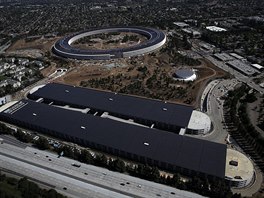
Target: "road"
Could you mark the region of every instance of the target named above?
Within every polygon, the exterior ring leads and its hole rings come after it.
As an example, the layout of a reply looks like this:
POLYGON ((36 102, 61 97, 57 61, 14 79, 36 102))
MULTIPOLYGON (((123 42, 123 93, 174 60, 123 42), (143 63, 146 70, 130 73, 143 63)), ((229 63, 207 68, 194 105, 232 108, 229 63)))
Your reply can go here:
POLYGON ((264 88, 260 87, 259 85, 254 83, 253 78, 254 77, 250 77, 246 76, 239 72, 226 65, 223 61, 220 61, 215 58, 211 55, 205 55, 204 57, 210 61, 215 65, 220 68, 234 76, 237 80, 246 84, 253 89, 261 93, 262 95, 264 92, 264 88))
POLYGON ((225 125, 223 121, 224 117, 223 116, 223 106, 224 100, 219 99, 226 94, 229 90, 233 90, 235 86, 239 83, 236 79, 220 80, 219 79, 213 81, 208 84, 206 88, 205 88, 201 98, 201 103, 200 105, 202 110, 209 116, 211 120, 213 125, 213 129, 211 133, 203 135, 198 135, 194 136, 194 137, 220 143, 226 144, 225 138, 226 139, 228 133, 226 129, 225 125), (202 107, 204 102, 207 104, 205 104, 206 108, 202 107))
POLYGON ((106 169, 85 164, 80 163, 76 161, 64 157, 58 158, 57 155, 46 151, 41 151, 31 147, 23 148, 4 143, 0 145, 0 168, 10 170, 25 175, 30 178, 37 178, 40 182, 49 184, 55 186, 56 190, 70 197, 92 197, 96 198, 101 197, 159 197, 190 198, 200 198, 201 196, 190 192, 179 190, 178 189, 163 185, 137 178, 128 175, 110 171, 106 169), (72 166, 72 163, 82 164, 80 168, 72 166), (67 187, 67 190, 62 189, 67 187))
MULTIPOLYGON (((206 135, 202 136, 194 136, 199 138, 204 139, 215 142, 222 143, 226 144, 226 139, 228 132, 226 127, 223 121, 224 121, 223 110, 223 106, 224 100, 219 99, 229 91, 227 90, 233 90, 239 81, 235 79, 230 79, 226 80, 222 79, 223 80, 215 80, 208 84, 204 91, 202 95, 201 102, 201 109, 203 106, 203 102, 207 102, 207 109, 204 109, 211 119, 213 124, 214 128, 212 132, 206 135), (208 96, 206 101, 206 95, 208 96)), ((259 190, 263 181, 263 177, 262 173, 254 163, 255 172, 256 176, 255 180, 253 184, 245 188, 239 189, 232 189, 232 193, 239 193, 243 196, 251 196, 259 190)), ((238 145, 230 136, 232 147, 234 147, 238 150, 246 155, 250 158, 238 145)), ((227 146, 230 147, 231 145, 227 146)))
POLYGON ((67 70, 67 69, 62 68, 60 69, 64 71, 58 72, 57 71, 49 75, 49 76, 42 79, 26 87, 22 90, 15 93, 12 97, 13 100, 19 100, 25 98, 27 98, 27 94, 35 87, 49 83, 58 78, 66 74, 66 73, 71 71, 72 69, 67 70))
MULTIPOLYGON (((200 44, 198 44, 195 42, 193 42, 192 45, 192 50, 198 54, 202 57, 212 62, 214 65, 227 72, 234 76, 237 80, 246 84, 253 89, 261 93, 262 94, 264 94, 264 88, 259 86, 259 84, 254 83, 253 79, 254 77, 245 76, 245 75, 235 70, 229 66, 225 64, 226 63, 217 59, 213 56, 213 51, 205 51, 201 49, 200 44)), ((259 77, 263 76, 263 74, 260 74, 259 77)))
POLYGON ((20 147, 24 149, 27 147, 27 144, 21 142, 14 137, 7 135, 0 135, 0 139, 1 137, 4 141, 4 142, 15 146, 20 147))

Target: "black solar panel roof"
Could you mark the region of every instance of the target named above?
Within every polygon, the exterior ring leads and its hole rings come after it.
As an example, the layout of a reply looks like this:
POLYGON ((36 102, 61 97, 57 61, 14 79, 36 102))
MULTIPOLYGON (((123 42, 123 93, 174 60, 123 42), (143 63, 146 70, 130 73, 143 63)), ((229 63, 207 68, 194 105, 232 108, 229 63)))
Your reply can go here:
POLYGON ((226 150, 226 145, 211 142, 184 136, 155 129, 141 127, 91 115, 38 103, 28 100, 23 100, 15 105, 0 113, 0 119, 17 123, 28 127, 32 125, 38 126, 38 129, 45 129, 55 131, 59 133, 73 136, 85 140, 140 156, 163 162, 196 171, 223 178, 225 174, 226 150), (144 144, 146 142, 148 146, 144 144))
POLYGON ((144 47, 149 47, 156 44, 160 42, 165 38, 165 34, 162 31, 151 28, 131 26, 129 27, 119 27, 118 26, 114 27, 96 28, 95 28, 81 32, 72 35, 66 36, 66 37, 59 40, 55 43, 56 48, 64 52, 75 54, 75 56, 79 56, 76 54, 83 54, 87 55, 92 54, 114 54, 117 52, 127 52, 133 50, 139 50, 143 48, 144 47), (88 50, 90 49, 83 50, 76 48, 73 47, 69 45, 69 40, 78 35, 80 35, 87 32, 95 31, 98 30, 106 30, 106 32, 132 32, 144 35, 148 38, 148 40, 140 44, 132 46, 125 48, 120 48, 105 50, 88 50), (108 30, 113 30, 111 31, 108 30))
POLYGON ((70 105, 73 107, 77 107, 90 108, 131 117, 140 118, 140 119, 154 121, 184 128, 187 127, 193 110, 193 108, 189 106, 177 104, 170 103, 166 103, 161 101, 148 99, 132 96, 118 94, 111 92, 100 91, 91 89, 77 87, 61 84, 54 83, 50 83, 45 86, 32 94, 33 97, 38 98, 42 98, 47 99, 51 101, 58 102, 70 105))

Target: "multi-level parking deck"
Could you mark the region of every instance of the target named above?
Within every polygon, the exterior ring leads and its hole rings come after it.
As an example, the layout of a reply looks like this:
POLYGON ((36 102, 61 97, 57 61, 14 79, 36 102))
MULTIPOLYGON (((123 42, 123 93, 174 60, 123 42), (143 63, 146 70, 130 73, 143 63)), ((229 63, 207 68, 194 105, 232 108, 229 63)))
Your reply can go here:
POLYGON ((0 120, 32 130, 54 136, 92 148, 118 156, 126 158, 173 171, 177 171, 194 176, 195 175, 205 175, 220 178, 224 178, 225 174, 226 152, 226 145, 216 143, 179 135, 165 131, 137 126, 102 118, 88 114, 64 109, 45 104, 35 102, 28 100, 22 100, 17 103, 1 109, 0 116, 0 120), (15 112, 9 109, 17 109, 15 112))
POLYGON ((154 127, 159 129, 179 132, 180 129, 188 126, 193 111, 193 107, 185 105, 177 104, 156 100, 127 95, 119 94, 117 93, 84 88, 61 84, 54 83, 50 83, 28 94, 28 98, 36 100, 42 97, 45 103, 52 103, 55 105, 69 105, 70 107, 83 109, 88 108, 100 113, 107 112, 111 115, 126 119, 131 119, 138 123, 150 126, 154 124, 154 127))

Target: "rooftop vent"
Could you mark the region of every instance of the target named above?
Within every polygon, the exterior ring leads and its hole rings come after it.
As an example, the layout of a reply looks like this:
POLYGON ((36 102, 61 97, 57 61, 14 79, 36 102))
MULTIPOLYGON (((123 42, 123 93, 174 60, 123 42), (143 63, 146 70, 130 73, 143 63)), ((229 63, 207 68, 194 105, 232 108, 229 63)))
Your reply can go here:
POLYGON ((149 143, 148 142, 144 142, 145 147, 146 146, 149 146, 149 143))
POLYGON ((229 160, 229 165, 236 166, 238 166, 238 162, 233 160, 231 160, 230 162, 229 160))
POLYGON ((36 116, 38 114, 34 113, 33 112, 33 116, 36 116))
POLYGON ((81 129, 86 129, 86 127, 82 126, 81 125, 81 129))

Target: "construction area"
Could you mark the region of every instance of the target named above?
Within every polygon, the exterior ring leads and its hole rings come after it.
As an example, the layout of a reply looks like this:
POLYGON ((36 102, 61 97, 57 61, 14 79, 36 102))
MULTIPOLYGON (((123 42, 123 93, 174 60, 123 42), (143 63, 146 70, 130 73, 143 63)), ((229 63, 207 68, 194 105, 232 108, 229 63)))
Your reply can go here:
MULTIPOLYGON (((51 54, 50 49, 58 37, 52 38, 41 38, 34 40, 27 41, 26 39, 19 40, 10 47, 7 52, 10 54, 17 53, 21 55, 29 53, 32 57, 40 56, 44 58, 48 58, 51 62, 51 66, 41 71, 45 78, 47 77, 57 69, 63 67, 68 69, 67 73, 53 81, 67 84, 106 90, 156 99, 188 104, 198 107, 200 97, 203 87, 207 85, 208 82, 216 78, 222 78, 228 75, 227 73, 213 65, 212 63, 204 59, 199 59, 200 64, 191 67, 183 62, 171 62, 171 57, 168 53, 161 50, 154 53, 144 55, 131 58, 127 58, 111 60, 97 61, 80 61, 60 59, 51 54), (194 70, 198 78, 192 82, 177 81, 172 77, 172 73, 176 70, 181 68, 194 70)), ((114 37, 120 36, 119 34, 114 37)))

